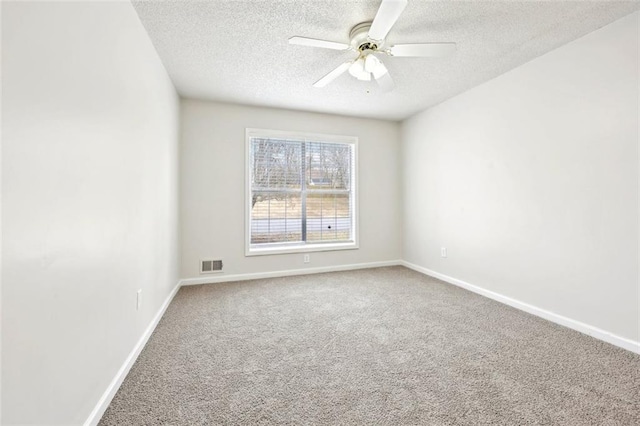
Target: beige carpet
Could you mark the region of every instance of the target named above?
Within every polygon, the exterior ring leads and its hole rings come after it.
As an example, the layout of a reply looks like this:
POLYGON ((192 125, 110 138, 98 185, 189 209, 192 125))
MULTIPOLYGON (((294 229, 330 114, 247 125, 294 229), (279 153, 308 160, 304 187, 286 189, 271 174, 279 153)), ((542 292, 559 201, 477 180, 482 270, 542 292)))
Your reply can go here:
POLYGON ((401 267, 393 267, 314 275, 187 287, 181 288, 102 419, 101 425, 307 424, 322 425, 382 424, 471 425, 636 425, 640 424, 640 356, 401 267))

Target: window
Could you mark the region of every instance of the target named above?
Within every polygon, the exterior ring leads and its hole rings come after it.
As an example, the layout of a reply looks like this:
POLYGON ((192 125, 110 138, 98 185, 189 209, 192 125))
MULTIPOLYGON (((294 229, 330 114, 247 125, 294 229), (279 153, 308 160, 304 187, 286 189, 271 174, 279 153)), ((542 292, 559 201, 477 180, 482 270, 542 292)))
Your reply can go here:
POLYGON ((356 237, 356 170, 357 138, 341 136, 308 134, 254 129, 247 129, 247 213, 246 224, 247 230, 246 255, 270 254, 303 251, 313 251, 357 248, 356 237))

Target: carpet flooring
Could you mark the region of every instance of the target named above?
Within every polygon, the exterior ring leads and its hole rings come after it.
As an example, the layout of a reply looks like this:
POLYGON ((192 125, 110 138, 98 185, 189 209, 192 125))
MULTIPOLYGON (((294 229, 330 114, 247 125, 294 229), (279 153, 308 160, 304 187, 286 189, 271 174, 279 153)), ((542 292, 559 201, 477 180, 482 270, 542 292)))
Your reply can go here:
POLYGON ((335 425, 640 425, 640 356, 400 266, 385 268, 185 287, 181 288, 101 420, 100 425, 229 425, 294 424, 335 425))

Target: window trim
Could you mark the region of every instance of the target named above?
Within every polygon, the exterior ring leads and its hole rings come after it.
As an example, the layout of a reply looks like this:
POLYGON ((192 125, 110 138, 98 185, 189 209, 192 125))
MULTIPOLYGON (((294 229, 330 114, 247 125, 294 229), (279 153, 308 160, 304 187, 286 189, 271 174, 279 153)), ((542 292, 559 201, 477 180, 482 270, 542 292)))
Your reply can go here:
POLYGON ((359 237, 358 162, 358 137, 352 136, 266 129, 254 128, 245 128, 245 189, 244 193, 245 201, 245 256, 273 255, 277 254, 314 252, 359 249, 359 237), (307 141, 351 144, 353 148, 353 165, 351 173, 351 225, 353 233, 353 241, 343 242, 317 242, 309 243, 303 242, 265 243, 259 247, 251 246, 251 138, 275 138, 290 139, 300 141, 307 141))

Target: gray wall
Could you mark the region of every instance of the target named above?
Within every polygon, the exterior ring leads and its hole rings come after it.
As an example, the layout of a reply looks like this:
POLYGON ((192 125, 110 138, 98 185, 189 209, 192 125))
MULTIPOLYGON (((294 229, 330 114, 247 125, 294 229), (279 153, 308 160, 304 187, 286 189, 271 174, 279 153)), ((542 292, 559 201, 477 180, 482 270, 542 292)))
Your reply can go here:
POLYGON ((604 330, 628 339, 639 341, 638 250, 638 13, 633 14, 409 119, 402 124, 402 150, 404 206, 404 259, 411 263, 604 330), (440 257, 441 246, 448 248, 448 258, 440 257))
POLYGON ((2 3, 2 116, 2 207, 2 424, 79 424, 83 423, 178 280, 178 97, 131 4, 127 2, 15 2, 2 3), (142 310, 136 311, 136 290, 143 289, 142 310))
POLYGON ((199 278, 199 260, 212 257, 223 259, 225 274, 261 273, 285 270, 399 260, 401 255, 401 208, 399 170, 400 153, 399 123, 322 114, 224 104, 191 100, 182 100, 181 175, 181 202, 182 278, 199 278), (303 263, 303 254, 283 254, 245 257, 245 128, 257 128, 355 136, 359 138, 358 149, 359 174, 358 178, 359 208, 359 249, 310 253, 310 264, 303 263))

